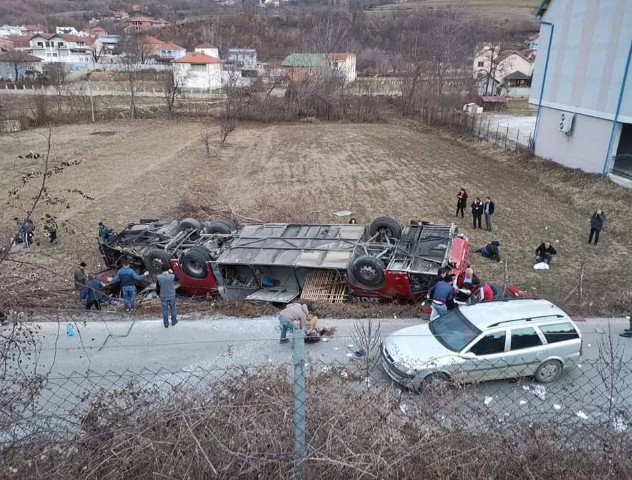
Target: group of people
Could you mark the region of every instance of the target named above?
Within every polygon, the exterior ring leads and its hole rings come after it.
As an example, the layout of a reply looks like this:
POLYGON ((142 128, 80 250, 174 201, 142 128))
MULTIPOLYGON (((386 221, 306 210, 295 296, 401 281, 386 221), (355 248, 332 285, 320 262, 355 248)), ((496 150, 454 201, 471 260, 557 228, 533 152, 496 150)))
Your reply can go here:
MULTIPOLYGON (((485 218, 485 230, 492 232, 492 217, 495 211, 495 204, 491 198, 492 197, 487 196, 484 203, 480 197, 475 197, 475 200, 471 204, 471 210, 474 230, 477 228, 482 229, 482 219, 485 218)), ((458 217, 460 212, 461 218, 464 218, 464 213, 467 206, 468 195, 465 189, 461 188, 457 195, 457 202, 456 217, 458 217)))
POLYGON ((469 267, 464 272, 455 278, 449 274, 449 270, 445 268, 440 268, 427 294, 427 298, 430 302, 431 310, 430 320, 432 320, 457 307, 457 302, 468 303, 475 303, 493 300, 495 295, 492 286, 486 282, 482 282, 474 273, 473 268, 469 267))
MULTIPOLYGON (((16 222, 16 234, 14 238, 13 247, 20 243, 28 250, 33 245, 35 238, 35 223, 31 218, 21 219, 14 217, 14 221, 16 222)), ((58 227, 54 216, 46 213, 42 227, 51 245, 58 243, 58 239, 57 235, 58 227)))
MULTIPOLYGON (((75 290, 79 295, 79 300, 86 310, 91 310, 93 306, 96 310, 101 310, 101 302, 112 303, 111 297, 103 293, 103 288, 115 285, 120 285, 125 312, 131 312, 135 310, 136 304, 137 282, 143 282, 147 280, 149 272, 140 275, 133 270, 129 260, 123 259, 123 267, 119 269, 114 277, 108 280, 107 284, 101 282, 97 276, 92 274, 87 275, 85 270, 88 265, 82 261, 74 272, 74 280, 75 290)), ((176 297, 176 283, 178 278, 168 265, 163 265, 162 272, 156 278, 156 294, 160 298, 164 327, 169 328, 169 312, 171 315, 171 326, 175 326, 177 322, 176 297)))

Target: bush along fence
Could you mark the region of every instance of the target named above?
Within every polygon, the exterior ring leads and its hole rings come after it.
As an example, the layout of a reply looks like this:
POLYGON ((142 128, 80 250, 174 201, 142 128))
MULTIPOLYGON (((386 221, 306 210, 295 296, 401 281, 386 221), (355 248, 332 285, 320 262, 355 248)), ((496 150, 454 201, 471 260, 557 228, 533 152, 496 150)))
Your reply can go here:
POLYGON ((0 470, 5 478, 68 479, 189 478, 373 479, 388 478, 540 478, 585 479, 629 478, 632 473, 631 443, 632 365, 609 335, 584 335, 584 349, 594 349, 589 358, 567 368, 556 382, 541 384, 531 379, 526 354, 507 361, 481 359, 479 367, 460 379, 396 385, 384 371, 379 329, 358 328, 358 336, 329 340, 328 347, 341 340, 348 350, 345 362, 314 360, 302 331, 294 331, 291 346, 278 346, 278 339, 261 339, 262 347, 293 349, 290 363, 249 364, 231 355, 214 365, 202 363, 183 370, 166 369, 96 372, 92 370, 38 375, 13 367, 9 356, 1 379, 0 428, 0 470), (515 380, 494 380, 510 372, 515 380))

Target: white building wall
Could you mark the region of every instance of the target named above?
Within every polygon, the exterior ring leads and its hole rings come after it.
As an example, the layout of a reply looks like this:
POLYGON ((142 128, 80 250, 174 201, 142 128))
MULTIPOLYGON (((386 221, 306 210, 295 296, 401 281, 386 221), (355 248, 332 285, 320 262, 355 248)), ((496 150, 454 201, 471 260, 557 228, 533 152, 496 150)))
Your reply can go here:
POLYGON ((222 84, 222 79, 221 64, 194 65, 186 63, 174 63, 174 73, 177 77, 177 81, 184 89, 203 90, 213 90, 221 88, 222 84), (204 67, 203 71, 197 67, 204 67))
POLYGON ((590 173, 601 173, 602 171, 612 126, 612 122, 604 119, 582 115, 575 115, 573 125, 572 135, 568 135, 558 130, 560 115, 564 111, 546 107, 542 107, 538 124, 537 139, 535 146, 535 154, 543 158, 549 159, 567 167, 578 168, 590 173))
POLYGON ((200 53, 219 59, 219 53, 218 48, 195 48, 195 52, 200 53))

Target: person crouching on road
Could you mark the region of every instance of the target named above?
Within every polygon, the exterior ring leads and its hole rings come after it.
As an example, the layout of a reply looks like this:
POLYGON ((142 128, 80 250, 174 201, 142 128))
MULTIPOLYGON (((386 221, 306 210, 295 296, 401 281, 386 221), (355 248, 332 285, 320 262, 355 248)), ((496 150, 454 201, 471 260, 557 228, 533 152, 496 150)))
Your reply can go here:
POLYGON ((431 287, 428 293, 428 297, 431 301, 431 306, 432 310, 430 318, 431 321, 448 312, 448 305, 453 299, 453 288, 451 284, 445 281, 440 281, 431 287))
POLYGON ((111 284, 115 284, 120 282, 121 288, 121 292, 124 302, 125 311, 135 311, 136 281, 145 280, 149 272, 146 272, 142 275, 138 275, 134 270, 130 268, 130 261, 126 259, 123 263, 123 268, 119 269, 116 275, 110 283, 111 284))
POLYGON ((169 308, 171 312, 171 325, 174 326, 177 324, 176 299, 175 284, 177 277, 173 272, 168 265, 162 265, 162 273, 157 276, 156 287, 156 292, 160 299, 163 318, 164 327, 168 329, 169 323, 169 308))
POLYGON ((281 311, 278 318, 281 328, 281 332, 280 343, 285 343, 289 342, 287 335, 288 331, 292 332, 295 328, 302 329, 305 327, 306 322, 313 320, 314 314, 310 313, 308 305, 304 303, 290 303, 285 309, 281 311))

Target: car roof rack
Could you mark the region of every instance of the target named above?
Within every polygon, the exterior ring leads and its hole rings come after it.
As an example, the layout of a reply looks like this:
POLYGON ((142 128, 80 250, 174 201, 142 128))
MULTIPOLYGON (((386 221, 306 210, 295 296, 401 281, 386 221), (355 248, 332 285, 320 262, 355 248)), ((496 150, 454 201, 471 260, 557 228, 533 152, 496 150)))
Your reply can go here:
POLYGON ((560 314, 553 314, 551 315, 544 315, 525 318, 520 318, 508 320, 503 321, 492 324, 487 327, 488 328, 496 327, 500 325, 508 323, 525 321, 528 322, 539 319, 544 318, 556 317, 557 318, 564 318, 564 316, 560 314))

